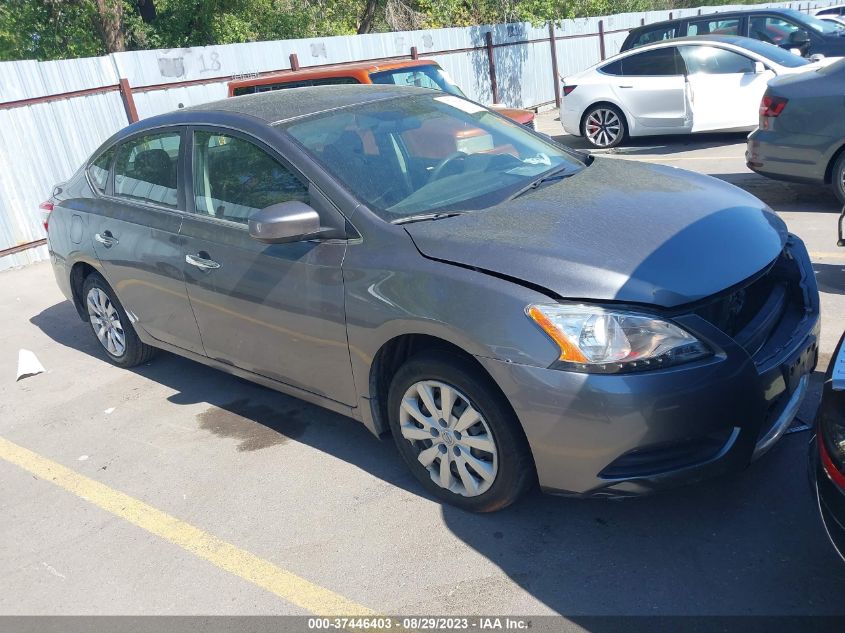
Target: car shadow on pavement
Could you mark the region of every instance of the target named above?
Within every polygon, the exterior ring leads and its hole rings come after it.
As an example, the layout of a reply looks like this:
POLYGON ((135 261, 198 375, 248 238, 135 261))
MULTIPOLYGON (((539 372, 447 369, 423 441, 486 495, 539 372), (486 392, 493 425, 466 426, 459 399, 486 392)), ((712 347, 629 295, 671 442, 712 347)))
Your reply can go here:
POLYGON ((715 133, 709 134, 654 136, 636 137, 627 139, 622 145, 608 150, 602 149, 598 150, 588 143, 584 137, 574 136, 566 134, 551 136, 554 140, 566 146, 576 149, 616 155, 623 157, 627 155, 635 156, 644 154, 651 155, 671 155, 680 152, 734 145, 744 143, 747 137, 747 133, 715 133))
MULTIPOLYGON (((197 427, 220 437, 234 440, 238 452, 254 451, 295 440, 351 463, 385 481, 423 496, 427 496, 401 461, 390 436, 378 440, 361 424, 344 416, 251 382, 168 352, 160 352, 148 363, 126 370, 167 387, 175 392, 166 399, 176 405, 209 404, 208 408, 196 415, 197 427)), ((107 362, 103 351, 85 323, 81 322, 72 304, 66 301, 47 308, 29 321, 56 342, 107 362)))
POLYGON ((837 213, 841 212, 842 205, 837 199, 831 188, 821 185, 797 183, 770 179, 754 173, 727 173, 725 174, 711 174, 715 177, 741 188, 755 196, 767 204, 777 212, 824 212, 837 213))
MULTIPOLYGON (((567 500, 535 494, 496 515, 471 515, 444 505, 443 514, 446 525, 472 548, 494 562, 527 592, 553 610, 578 622, 578 615, 759 615, 844 614, 845 571, 825 538, 812 500, 806 472, 808 432, 790 435, 746 472, 643 498, 623 501, 567 500)), ((589 618, 581 624, 592 631, 589 618)))
MULTIPOLYGON (((771 453, 743 473, 639 499, 620 501, 563 499, 532 492, 512 507, 494 514, 476 515, 443 504, 444 525, 459 539, 499 567, 519 587, 554 611, 578 622, 578 614, 822 614, 845 613, 845 577, 825 539, 811 499, 806 472, 808 432, 787 436, 771 453)), ((429 498, 401 461, 389 437, 379 441, 355 421, 172 354, 162 353, 149 363, 129 370, 174 390, 168 401, 183 405, 206 403, 212 406, 197 416, 197 426, 220 437, 237 440, 236 451, 251 451, 294 440, 350 463, 375 477, 424 498, 429 498)), ((30 319, 32 323, 58 343, 103 359, 102 351, 69 302, 58 303, 30 319)), ((502 586, 500 579, 480 578, 454 593, 469 600, 473 591, 483 591, 488 598, 502 586)), ((586 619, 582 624, 589 631, 595 623, 586 619)), ((472 612, 462 603, 460 613, 472 612)), ((512 591, 501 599, 514 600, 512 591)))
POLYGON ((837 294, 845 295, 845 263, 834 264, 814 263, 813 268, 816 274, 816 278, 820 293, 837 294))

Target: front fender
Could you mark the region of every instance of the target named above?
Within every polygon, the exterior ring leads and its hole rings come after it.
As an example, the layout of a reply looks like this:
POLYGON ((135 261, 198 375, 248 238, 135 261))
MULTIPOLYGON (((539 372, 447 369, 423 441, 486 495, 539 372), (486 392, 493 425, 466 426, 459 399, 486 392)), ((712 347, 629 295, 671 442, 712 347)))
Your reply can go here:
POLYGON ((370 374, 373 363, 380 349, 396 337, 409 334, 422 334, 443 340, 464 350, 471 355, 547 368, 560 353, 554 343, 524 315, 527 304, 553 301, 550 297, 537 290, 482 272, 428 259, 421 255, 407 238, 406 248, 398 248, 396 242, 382 248, 373 243, 350 244, 343 266, 346 297, 347 330, 354 381, 360 397, 371 398, 370 374))

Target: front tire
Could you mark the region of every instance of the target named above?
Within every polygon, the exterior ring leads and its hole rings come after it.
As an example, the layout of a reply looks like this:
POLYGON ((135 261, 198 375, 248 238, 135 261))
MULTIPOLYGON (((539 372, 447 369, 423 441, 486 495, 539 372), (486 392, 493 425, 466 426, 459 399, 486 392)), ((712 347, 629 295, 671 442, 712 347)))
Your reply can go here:
POLYGON ((583 136, 593 147, 604 149, 615 147, 622 143, 628 132, 625 118, 622 112, 614 106, 607 104, 599 104, 591 107, 586 111, 582 119, 581 130, 583 136))
POLYGON ((113 290, 99 273, 91 273, 83 282, 82 298, 92 332, 106 354, 110 362, 121 367, 128 368, 147 362, 154 356, 156 349, 144 343, 139 339, 127 314, 113 290))
POLYGON ((839 156, 832 167, 831 178, 831 183, 835 193, 840 203, 845 205, 845 150, 839 156))
POLYGON ((395 375, 388 394, 389 424, 397 447, 403 459, 416 477, 431 494, 460 508, 476 512, 488 512, 502 509, 517 500, 535 480, 535 470, 526 439, 508 402, 487 376, 466 359, 454 354, 429 352, 415 356, 406 362, 395 375))

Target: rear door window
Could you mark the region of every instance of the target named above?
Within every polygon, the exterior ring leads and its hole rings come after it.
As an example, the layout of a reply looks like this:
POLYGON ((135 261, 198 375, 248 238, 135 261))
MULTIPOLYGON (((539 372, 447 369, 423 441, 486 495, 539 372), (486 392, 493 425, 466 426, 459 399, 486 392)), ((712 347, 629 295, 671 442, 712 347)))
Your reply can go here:
POLYGON ((676 25, 673 25, 661 27, 656 29, 646 31, 637 36, 633 42, 631 47, 636 47, 651 43, 662 41, 668 39, 676 38, 676 25))
POLYGON ((263 149, 253 143, 236 136, 205 131, 195 131, 193 145, 193 186, 196 212, 218 218, 245 224, 253 213, 274 204, 296 200, 309 203, 308 187, 288 168, 263 149))
POLYGON ((87 170, 90 182, 96 191, 102 194, 106 192, 110 168, 115 151, 114 148, 110 148, 91 163, 87 170))
POLYGON ((114 196, 175 208, 178 200, 177 187, 178 168, 181 134, 177 131, 163 133, 147 134, 133 138, 120 146, 117 152, 114 170, 114 196))
POLYGON ((791 33, 803 28, 798 24, 780 17, 770 16, 756 16, 750 18, 749 32, 749 36, 753 38, 777 45, 786 44, 791 33))
POLYGON ((622 75, 622 60, 618 60, 599 68, 600 71, 605 74, 617 76, 622 75))
POLYGON ((689 24, 687 30, 687 35, 691 36, 712 34, 721 35, 738 35, 740 32, 740 18, 732 18, 730 19, 717 19, 697 20, 689 24))
POLYGON ((671 46, 632 55, 621 60, 621 74, 625 76, 671 76, 683 74, 681 63, 676 47, 671 46))

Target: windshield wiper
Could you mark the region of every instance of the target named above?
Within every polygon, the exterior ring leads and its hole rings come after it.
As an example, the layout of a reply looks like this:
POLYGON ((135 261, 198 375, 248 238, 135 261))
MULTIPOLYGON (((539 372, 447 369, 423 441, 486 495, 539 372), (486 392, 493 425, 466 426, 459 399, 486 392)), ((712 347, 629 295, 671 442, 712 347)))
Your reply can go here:
POLYGON ((510 196, 507 200, 512 200, 517 198, 527 192, 536 189, 541 185, 548 182, 556 180, 561 180, 573 174, 567 171, 569 166, 568 165, 564 165, 545 174, 519 190, 510 196))
POLYGON ((465 214, 463 212, 437 212, 433 213, 428 213, 413 215, 397 219, 390 222, 393 224, 403 224, 422 221, 433 220, 437 220, 445 218, 452 217, 465 214))

